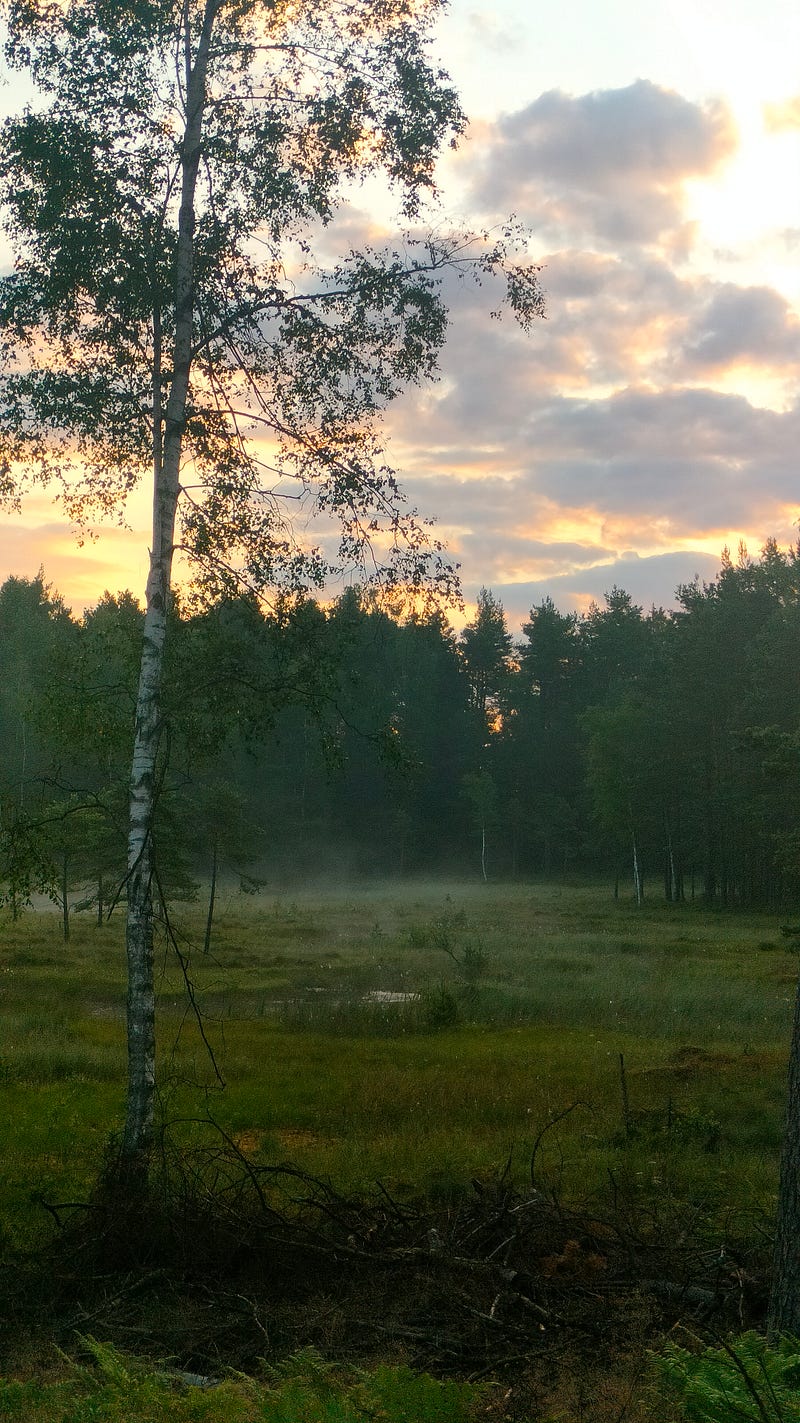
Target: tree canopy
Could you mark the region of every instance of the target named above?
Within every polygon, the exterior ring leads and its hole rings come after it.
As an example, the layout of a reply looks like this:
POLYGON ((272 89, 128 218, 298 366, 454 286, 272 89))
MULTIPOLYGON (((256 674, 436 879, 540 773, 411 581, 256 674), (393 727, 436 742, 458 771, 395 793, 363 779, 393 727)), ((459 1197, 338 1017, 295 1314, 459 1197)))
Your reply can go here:
POLYGON ((406 384, 432 376, 448 322, 439 282, 445 270, 505 275, 510 306, 524 326, 543 310, 536 268, 510 263, 511 229, 497 240, 413 231, 381 250, 367 243, 325 267, 314 251, 354 182, 383 174, 409 223, 435 188, 435 158, 464 129, 464 116, 446 75, 430 61, 427 40, 440 0, 326 0, 323 5, 276 0, 10 0, 6 61, 31 76, 37 100, 2 127, 3 214, 15 255, 14 270, 0 285, 0 495, 13 506, 29 485, 54 485, 79 526, 104 513, 123 517, 126 496, 145 477, 152 479, 153 522, 130 773, 127 896, 129 1086, 122 1160, 127 1176, 146 1174, 153 1127, 155 1036, 153 961, 156 803, 166 740, 162 689, 176 550, 186 555, 201 596, 279 589, 294 596, 345 566, 416 594, 429 587, 453 592, 453 575, 440 546, 405 503, 380 447, 378 415, 406 384), (323 535, 309 538, 306 521, 316 513, 323 535))
MULTIPOLYGON (((491 718, 478 712, 468 651, 441 615, 394 615, 354 588, 327 607, 311 600, 265 613, 250 599, 226 599, 200 612, 174 613, 163 690, 171 744, 153 834, 163 859, 168 842, 175 853, 164 869, 167 893, 182 889, 186 868, 207 876, 217 838, 222 871, 280 878, 321 873, 396 874, 430 871, 476 873, 479 830, 486 822, 491 877, 603 873, 631 894, 633 839, 646 894, 732 906, 791 906, 798 897, 798 618, 797 551, 767 547, 759 559, 748 559, 711 582, 683 589, 678 610, 638 612, 621 655, 617 596, 582 616, 561 614, 549 598, 533 609, 511 654, 491 718), (607 640, 617 648, 612 667, 599 679, 593 653, 607 640)), ((142 615, 130 597, 104 598, 76 624, 42 580, 10 580, 0 590, 6 696, 0 699, 4 751, 0 792, 8 827, 22 808, 31 821, 55 815, 56 801, 102 807, 107 827, 84 883, 103 870, 99 852, 116 851, 142 615)), ((81 819, 70 814, 76 870, 85 862, 81 819)))
MULTIPOLYGON (((510 244, 458 233, 434 238, 418 230, 383 250, 368 245, 326 268, 314 258, 314 245, 355 183, 383 172, 410 220, 435 188, 435 161, 442 145, 457 140, 465 125, 456 94, 426 52, 437 0, 411 7, 406 0, 290 5, 269 0, 121 4, 79 0, 56 8, 42 0, 10 4, 7 62, 32 76, 38 101, 4 126, 4 219, 15 253, 15 271, 0 284, 0 447, 7 500, 18 500, 27 483, 52 483, 79 525, 103 513, 120 516, 129 490, 154 471, 167 518, 177 503, 180 544, 202 589, 229 592, 238 572, 256 589, 319 584, 327 568, 368 564, 379 543, 386 576, 419 583, 423 570, 448 580, 446 565, 409 510, 381 453, 375 416, 408 382, 432 376, 448 319, 438 284, 445 268, 502 270, 510 244), (309 505, 339 524, 338 546, 300 537, 309 505)), ((524 265, 506 270, 515 310, 525 323, 542 310, 536 272, 524 265)))

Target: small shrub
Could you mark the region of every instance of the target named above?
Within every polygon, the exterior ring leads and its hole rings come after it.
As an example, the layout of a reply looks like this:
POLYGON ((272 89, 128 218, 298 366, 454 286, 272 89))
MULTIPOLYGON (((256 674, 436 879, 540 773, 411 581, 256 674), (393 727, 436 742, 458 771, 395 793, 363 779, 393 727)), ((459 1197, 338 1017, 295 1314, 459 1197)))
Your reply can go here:
POLYGON ((418 950, 438 950, 449 954, 453 952, 453 945, 449 928, 445 921, 438 920, 427 924, 410 926, 408 937, 410 946, 418 950))
POLYGON ((441 1029, 453 1027, 459 1023, 461 1015, 457 1000, 445 985, 441 985, 437 991, 429 998, 425 1006, 425 1021, 428 1027, 434 1029, 441 1029))
POLYGON ((788 1337, 771 1346, 752 1330, 730 1343, 695 1354, 672 1343, 659 1363, 659 1369, 672 1397, 677 1400, 681 1410, 679 1417, 690 1423, 786 1423, 800 1423, 800 1341, 788 1337))
POLYGON ((471 1416, 476 1394, 476 1387, 450 1380, 439 1381, 426 1374, 418 1374, 406 1367, 379 1366, 372 1375, 364 1376, 362 1388, 366 1417, 378 1419, 383 1417, 403 1423, 413 1419, 415 1423, 464 1423, 471 1416))
POLYGON ((488 963, 487 957, 482 945, 478 943, 469 943, 465 948, 461 958, 460 968, 464 978, 470 984, 475 984, 477 980, 485 974, 488 963))
POLYGON ((455 957, 458 932, 466 927, 466 917, 463 910, 447 912, 426 924, 412 925, 408 932, 408 941, 411 947, 421 950, 434 949, 455 957))
POLYGON ((670 1106, 665 1110, 660 1108, 632 1113, 631 1118, 624 1132, 616 1133, 612 1139, 615 1145, 623 1145, 634 1140, 644 1140, 659 1144, 679 1146, 690 1145, 700 1146, 704 1152, 713 1153, 719 1149, 723 1139, 723 1126, 716 1117, 693 1106, 681 1111, 670 1106))

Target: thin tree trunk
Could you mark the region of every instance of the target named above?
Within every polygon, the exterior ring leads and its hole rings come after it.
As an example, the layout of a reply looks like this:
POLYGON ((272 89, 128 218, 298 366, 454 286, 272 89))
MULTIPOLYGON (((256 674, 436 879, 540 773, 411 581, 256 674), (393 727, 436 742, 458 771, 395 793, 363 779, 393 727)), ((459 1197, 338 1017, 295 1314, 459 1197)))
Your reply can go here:
POLYGON ((481 827, 481 867, 483 880, 487 881, 488 877, 486 867, 486 826, 484 821, 481 827))
POLYGON ((676 871, 672 833, 669 824, 665 821, 665 897, 668 902, 676 902, 679 898, 678 879, 676 871))
POLYGON ((102 928, 103 920, 104 898, 104 882, 102 872, 98 876, 97 901, 97 926, 102 928))
POLYGON ((21 774, 19 790, 19 807, 21 813, 24 807, 24 799, 25 783, 27 771, 27 750, 26 727, 24 717, 21 721, 22 747, 22 753, 21 774))
POLYGON ((307 717, 304 713, 303 722, 303 759, 300 798, 300 814, 299 818, 301 830, 301 842, 305 847, 306 814, 307 806, 308 771, 309 754, 308 741, 308 722, 307 717))
POLYGON ((400 830, 399 857, 399 874, 401 878, 405 876, 406 870, 409 833, 409 818, 407 814, 404 814, 400 830))
POLYGON ((160 725, 160 686, 166 628, 165 597, 156 592, 164 571, 157 567, 151 570, 137 705, 134 753, 131 780, 126 937, 128 982, 127 1011, 128 1071, 126 1120, 122 1149, 123 1161, 140 1172, 145 1172, 153 1133, 155 1074, 155 1004, 153 966, 152 823, 155 806, 156 764, 160 725))
POLYGON ((642 891, 642 885, 639 864, 637 843, 635 833, 632 833, 633 871, 634 886, 637 905, 641 905, 643 896, 642 891))
POLYGON ((195 191, 200 160, 209 44, 220 0, 207 0, 198 50, 192 64, 188 27, 185 34, 186 70, 186 120, 181 154, 182 180, 175 265, 175 337, 169 398, 162 418, 161 391, 162 380, 160 307, 154 302, 153 429, 153 529, 131 770, 126 941, 128 980, 127 1011, 128 1059, 128 1091, 121 1159, 127 1177, 145 1177, 153 1135, 155 1079, 155 1002, 153 964, 154 919, 152 886, 154 869, 152 831, 161 722, 161 685, 171 583, 174 532, 193 340, 195 191))
POLYGON ((781 1159, 775 1244, 773 1262, 773 1277, 768 1316, 768 1332, 773 1337, 783 1335, 800 1336, 800 982, 796 991, 788 1076, 788 1099, 781 1159))
POLYGON ((65 850, 62 857, 62 877, 61 886, 62 916, 63 936, 64 942, 68 942, 70 937, 69 909, 68 890, 68 856, 65 850))
POLYGON ((214 837, 213 848, 211 879, 209 901, 205 932, 203 952, 206 954, 210 953, 216 892, 218 861, 218 847, 217 836, 214 837))

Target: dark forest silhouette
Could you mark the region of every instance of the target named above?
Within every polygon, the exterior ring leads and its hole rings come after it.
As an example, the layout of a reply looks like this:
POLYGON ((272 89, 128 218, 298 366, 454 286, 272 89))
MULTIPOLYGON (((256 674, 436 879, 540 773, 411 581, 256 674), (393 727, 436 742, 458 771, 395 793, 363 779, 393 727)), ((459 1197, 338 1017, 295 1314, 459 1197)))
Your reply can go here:
MULTIPOLYGON (((799 752, 796 691, 800 669, 800 552, 768 542, 758 558, 724 556, 717 579, 679 588, 677 611, 642 610, 619 588, 582 616, 560 613, 548 597, 532 610, 518 643, 510 636, 501 603, 483 589, 473 621, 457 636, 443 614, 393 615, 353 588, 326 608, 311 599, 287 601, 266 613, 249 600, 221 601, 199 614, 174 609, 156 838, 163 894, 190 895, 199 879, 236 874, 244 881, 344 873, 398 875, 457 870, 495 878, 604 872, 620 891, 729 905, 779 906, 797 897, 799 752)), ((106 912, 124 877, 125 783, 142 614, 131 595, 106 596, 78 622, 40 576, 32 580, 9 578, 0 590, 0 726, 3 744, 3 874, 17 908, 31 890, 48 888, 64 907, 71 891, 106 912)))

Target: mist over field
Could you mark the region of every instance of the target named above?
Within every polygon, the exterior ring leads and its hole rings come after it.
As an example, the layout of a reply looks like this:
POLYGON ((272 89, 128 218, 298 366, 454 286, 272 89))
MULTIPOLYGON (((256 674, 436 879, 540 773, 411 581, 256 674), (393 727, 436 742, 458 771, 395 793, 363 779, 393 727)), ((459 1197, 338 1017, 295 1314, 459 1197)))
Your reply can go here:
POLYGON ((790 1423, 800 1374, 800 544, 795 540, 799 352, 796 68, 798 19, 778 0, 648 6, 575 0, 568 25, 503 0, 393 0, 64 0, 14 0, 3 9, 0 139, 0 780, 0 1075, 4 1128, 0 1182, 0 1417, 35 1423, 587 1423, 790 1423))
MULTIPOLYGON (((88 1402, 110 1398, 132 1334, 147 1354, 167 1349, 213 1377, 219 1352, 241 1371, 264 1353, 263 1317, 285 1349, 315 1347, 351 1362, 387 1345, 437 1375, 494 1369, 498 1341, 526 1361, 512 1383, 521 1398, 573 1409, 583 1388, 605 1389, 612 1417, 627 1396, 635 1419, 652 1419, 653 1382, 641 1375, 641 1339, 656 1344, 679 1318, 693 1328, 763 1320, 797 959, 797 702, 800 599, 797 552, 768 545, 759 558, 726 559, 714 582, 680 589, 678 612, 644 611, 619 588, 585 616, 561 614, 546 597, 514 640, 499 599, 486 589, 474 619, 457 635, 442 616, 388 610, 354 590, 329 607, 304 599, 267 614, 246 598, 173 613, 164 696, 171 731, 162 748, 156 815, 156 993, 160 1223, 123 1241, 93 1203, 98 1158, 115 1152, 124 1101, 125 1024, 124 921, 127 762, 142 614, 134 597, 105 597, 78 621, 45 579, 9 579, 0 589, 4 1043, 0 1063, 11 1110, 0 1212, 11 1251, 39 1250, 46 1218, 98 1287, 112 1259, 135 1281, 157 1256, 170 1281, 167 1314, 160 1285, 77 1306, 67 1272, 37 1325, 48 1338, 99 1319, 113 1353, 96 1356, 88 1402), (360 1259, 416 1261, 393 1288, 370 1276, 372 1326, 364 1324, 360 1259), (520 1309, 546 1330, 547 1348, 532 1356, 520 1309), (306 1273, 304 1249, 332 1262, 330 1279, 306 1273), (584 1342, 592 1333, 615 1362, 595 1368, 584 1342), (449 1338, 419 1316, 449 1318, 449 1338), (718 1243, 738 1264, 720 1274, 718 1243), (509 1304, 487 1324, 500 1286, 509 1304), (273 1263, 285 1251, 292 1291, 273 1263), (212 1275, 220 1298, 203 1304, 212 1275)), ((298 1355, 291 1386, 312 1418, 318 1384, 298 1355)), ((473 1418, 477 1402, 463 1395, 452 1423, 473 1418)), ((62 1383, 45 1408, 67 1406, 62 1383)))

